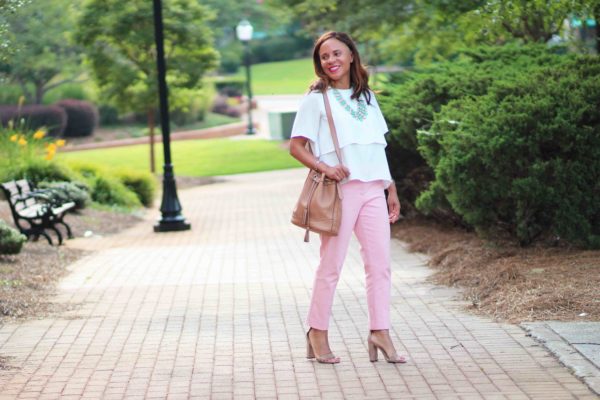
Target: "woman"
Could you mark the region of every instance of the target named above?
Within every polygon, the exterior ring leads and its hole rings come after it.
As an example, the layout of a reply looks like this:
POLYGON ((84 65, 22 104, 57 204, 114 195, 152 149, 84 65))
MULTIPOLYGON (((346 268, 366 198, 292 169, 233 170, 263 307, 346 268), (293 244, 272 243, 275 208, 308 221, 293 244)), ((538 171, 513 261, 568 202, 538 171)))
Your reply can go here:
POLYGON ((390 174, 385 152, 386 143, 384 135, 388 130, 374 95, 368 85, 368 73, 361 64, 359 54, 353 41, 347 34, 339 32, 327 32, 318 39, 313 50, 313 63, 318 79, 310 86, 310 91, 302 101, 293 126, 289 153, 308 168, 312 168, 341 183, 343 195, 341 226, 337 237, 321 235, 320 263, 316 273, 307 321, 307 357, 328 364, 339 363, 340 359, 332 354, 328 342, 328 325, 335 290, 353 230, 361 245, 361 253, 365 266, 370 331, 368 341, 370 360, 376 362, 379 349, 388 362, 403 363, 407 360, 396 353, 389 334, 391 277, 390 266, 390 225, 399 219, 400 203, 390 174), (327 91, 343 160, 338 160, 329 130, 322 93, 327 91), (388 189, 387 208, 384 189, 388 189), (312 152, 305 147, 310 140, 312 152))

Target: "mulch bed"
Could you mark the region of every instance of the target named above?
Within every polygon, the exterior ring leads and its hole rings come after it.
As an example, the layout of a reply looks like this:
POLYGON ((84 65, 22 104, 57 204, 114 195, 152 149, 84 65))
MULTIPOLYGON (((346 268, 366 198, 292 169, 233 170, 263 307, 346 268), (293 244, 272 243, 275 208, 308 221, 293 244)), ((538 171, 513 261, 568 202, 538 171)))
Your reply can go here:
POLYGON ((430 257, 430 266, 436 270, 430 281, 439 284, 461 287, 470 310, 503 321, 515 323, 539 320, 600 321, 600 251, 583 250, 563 245, 554 247, 544 243, 528 247, 521 247, 505 240, 492 241, 480 239, 473 233, 459 228, 446 226, 424 219, 399 221, 393 228, 393 236, 409 244, 409 250, 425 253, 430 257))
MULTIPOLYGON (((0 255, 0 324, 16 318, 41 317, 65 309, 47 301, 48 297, 54 293, 56 282, 67 273, 66 267, 87 254, 88 252, 66 246, 50 246, 43 237, 36 242, 27 241, 19 255, 0 255)), ((101 236, 113 234, 129 227, 142 220, 138 215, 88 208, 66 216, 65 221, 71 226, 74 237, 81 237, 92 234, 101 236)), ((6 202, 0 202, 0 218, 12 225, 12 219, 6 202)))

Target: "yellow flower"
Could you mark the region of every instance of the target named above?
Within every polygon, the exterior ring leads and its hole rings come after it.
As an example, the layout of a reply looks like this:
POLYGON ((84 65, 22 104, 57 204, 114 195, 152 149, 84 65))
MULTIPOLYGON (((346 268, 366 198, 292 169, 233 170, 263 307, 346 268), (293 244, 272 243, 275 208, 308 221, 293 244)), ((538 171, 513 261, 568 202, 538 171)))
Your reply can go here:
POLYGON ((10 136, 10 141, 15 142, 18 140, 19 136, 16 134, 12 134, 14 135, 10 136))
POLYGON ((65 146, 66 142, 65 140, 61 139, 58 140, 57 139, 55 143, 57 147, 61 147, 65 146))
POLYGON ((38 140, 43 138, 46 134, 47 133, 43 130, 39 130, 34 133, 33 138, 38 140))
POLYGON ((21 136, 18 141, 18 144, 22 146, 28 145, 27 144, 27 140, 22 136, 21 136))
POLYGON ((45 157, 46 160, 52 160, 55 154, 55 152, 51 151, 47 152, 47 153, 45 157))
POLYGON ((56 152, 57 149, 57 145, 55 143, 51 143, 46 146, 46 150, 49 152, 56 152))

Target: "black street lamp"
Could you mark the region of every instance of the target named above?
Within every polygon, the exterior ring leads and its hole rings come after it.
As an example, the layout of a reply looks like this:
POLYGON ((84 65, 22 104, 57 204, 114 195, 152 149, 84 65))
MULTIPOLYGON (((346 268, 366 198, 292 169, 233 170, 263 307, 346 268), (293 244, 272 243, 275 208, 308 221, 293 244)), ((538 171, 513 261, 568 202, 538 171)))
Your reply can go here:
POLYGON ((252 115, 251 111, 252 107, 251 74, 250 71, 250 60, 249 41, 252 39, 253 29, 252 25, 246 20, 242 20, 236 27, 237 38, 244 44, 244 54, 246 73, 246 82, 248 98, 248 126, 246 134, 251 135, 256 134, 252 121, 252 115))
POLYGON ((168 99, 168 95, 166 81, 166 68, 164 56, 163 33, 162 8, 161 0, 154 0, 154 16, 155 36, 157 55, 157 64, 159 91, 160 109, 160 116, 162 133, 164 157, 163 176, 163 192, 162 201, 160 209, 161 213, 161 217, 158 222, 154 227, 154 232, 160 232, 190 230, 191 226, 181 214, 181 206, 178 199, 173 167, 171 162, 170 139, 170 129, 168 99))

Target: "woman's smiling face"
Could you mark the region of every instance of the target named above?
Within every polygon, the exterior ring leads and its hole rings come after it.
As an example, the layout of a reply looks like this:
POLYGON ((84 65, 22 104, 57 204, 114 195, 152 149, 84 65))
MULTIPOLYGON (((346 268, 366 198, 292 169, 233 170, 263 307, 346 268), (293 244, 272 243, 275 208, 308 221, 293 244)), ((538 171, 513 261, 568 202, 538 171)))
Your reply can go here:
POLYGON ((321 65, 326 74, 331 80, 333 82, 332 86, 342 89, 349 88, 350 86, 350 68, 353 61, 353 56, 348 46, 342 42, 334 38, 331 38, 322 43, 319 49, 319 53, 321 65))

